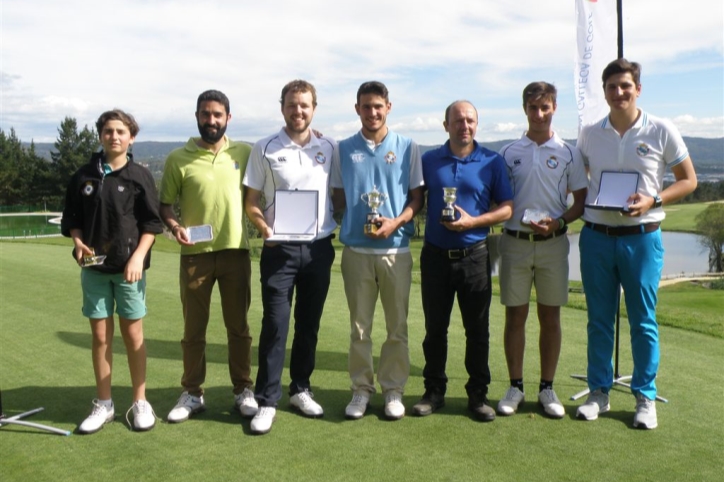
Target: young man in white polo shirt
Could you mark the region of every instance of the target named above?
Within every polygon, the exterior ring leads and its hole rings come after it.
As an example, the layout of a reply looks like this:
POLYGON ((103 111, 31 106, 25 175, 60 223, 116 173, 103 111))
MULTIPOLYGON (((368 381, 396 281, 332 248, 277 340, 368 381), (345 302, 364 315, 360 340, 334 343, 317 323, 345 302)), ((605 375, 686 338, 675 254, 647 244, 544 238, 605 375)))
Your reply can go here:
POLYGON ((296 287, 295 323, 290 365, 291 382, 289 392, 291 405, 307 417, 322 417, 323 409, 313 398, 309 379, 314 369, 318 330, 330 282, 330 269, 335 257, 335 252, 331 242, 336 224, 333 217, 329 185, 329 173, 336 142, 326 137, 317 138, 310 127, 317 103, 316 91, 313 85, 303 80, 294 80, 283 87, 281 97, 281 109, 286 125, 277 133, 257 142, 252 150, 243 183, 246 187, 245 208, 247 215, 265 240, 272 236, 276 214, 275 193, 279 190, 309 190, 318 191, 317 236, 308 243, 265 242, 260 259, 263 310, 262 327, 259 343, 259 364, 255 390, 259 410, 251 423, 251 431, 259 435, 269 432, 275 417, 277 404, 281 396, 281 376, 284 366, 285 350, 291 312, 291 302, 296 287))
POLYGON ((521 138, 502 149, 514 194, 514 214, 505 224, 505 232, 500 241, 501 267, 500 271, 501 301, 506 307, 506 322, 504 334, 504 344, 511 385, 497 407, 500 415, 513 415, 524 400, 523 367, 525 340, 525 326, 529 311, 531 288, 535 284, 540 332, 539 344, 541 373, 538 398, 546 414, 553 418, 562 418, 566 411, 552 388, 561 347, 560 307, 568 302, 568 264, 569 244, 566 225, 579 218, 583 213, 588 181, 579 150, 565 142, 550 127, 556 108, 557 89, 552 84, 545 82, 534 82, 525 87, 523 94, 523 105, 528 121, 528 129, 521 138), (568 207, 567 196, 570 191, 573 195, 573 205, 568 207))
POLYGON ((611 211, 586 208, 583 217, 585 224, 579 239, 582 281, 586 295, 588 318, 588 357, 587 382, 591 392, 587 401, 576 410, 578 418, 591 421, 610 409, 608 393, 613 383, 612 357, 614 346, 614 328, 618 297, 622 286, 630 328, 633 371, 630 388, 637 399, 633 427, 652 429, 658 427, 655 403, 657 388, 655 382, 660 359, 656 308, 658 287, 663 265, 663 250, 660 225, 665 216, 662 205, 675 202, 696 189, 697 181, 692 161, 679 132, 669 121, 652 116, 637 107, 637 99, 641 92, 640 65, 622 58, 613 61, 604 69, 602 77, 605 97, 611 111, 605 118, 582 129, 577 142, 590 175, 587 205, 595 202, 599 195, 602 171, 631 172, 638 176, 637 190, 628 197, 626 211, 611 211), (663 178, 666 167, 671 169, 676 181, 664 189, 663 178))

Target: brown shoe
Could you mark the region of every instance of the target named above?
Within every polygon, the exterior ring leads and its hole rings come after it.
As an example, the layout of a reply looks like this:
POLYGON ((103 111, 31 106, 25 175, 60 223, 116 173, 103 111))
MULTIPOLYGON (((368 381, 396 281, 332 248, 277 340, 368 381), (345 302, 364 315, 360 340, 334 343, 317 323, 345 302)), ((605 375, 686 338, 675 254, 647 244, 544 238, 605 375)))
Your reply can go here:
POLYGON ((486 396, 481 394, 469 394, 468 408, 477 420, 485 422, 489 422, 495 420, 495 411, 490 405, 486 396))
POLYGON ((418 416, 426 416, 431 414, 438 409, 444 407, 445 404, 444 399, 444 395, 436 391, 427 390, 420 401, 413 406, 413 413, 418 416))

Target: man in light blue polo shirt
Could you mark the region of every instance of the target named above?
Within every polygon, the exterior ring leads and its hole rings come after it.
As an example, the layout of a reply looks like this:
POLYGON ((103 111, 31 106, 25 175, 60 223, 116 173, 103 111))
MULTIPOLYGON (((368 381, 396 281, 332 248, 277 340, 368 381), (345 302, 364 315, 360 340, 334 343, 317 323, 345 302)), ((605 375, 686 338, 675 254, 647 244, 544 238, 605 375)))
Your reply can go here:
POLYGON ((359 133, 339 143, 338 155, 334 157, 331 181, 335 211, 344 211, 339 239, 345 244, 342 259, 342 271, 350 314, 351 329, 349 359, 349 372, 354 394, 344 413, 349 419, 359 419, 364 415, 371 396, 375 392, 371 334, 376 300, 380 297, 385 313, 387 337, 381 348, 377 378, 385 398, 385 417, 395 420, 402 418, 405 413, 402 396, 410 371, 407 322, 412 263, 409 241, 414 232, 413 218, 423 204, 422 187, 423 183, 419 149, 414 142, 389 130, 385 121, 391 105, 387 88, 380 82, 364 82, 358 90, 355 108, 363 126, 359 133), (372 229, 366 230, 367 216, 371 209, 362 199, 374 191, 382 192, 384 201, 372 229))

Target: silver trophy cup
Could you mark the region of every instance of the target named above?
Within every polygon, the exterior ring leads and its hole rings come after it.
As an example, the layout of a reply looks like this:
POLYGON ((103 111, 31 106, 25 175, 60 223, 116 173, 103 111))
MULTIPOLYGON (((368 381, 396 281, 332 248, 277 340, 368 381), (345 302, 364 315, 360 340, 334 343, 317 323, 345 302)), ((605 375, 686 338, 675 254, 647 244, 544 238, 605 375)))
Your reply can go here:
POLYGON ((361 200, 369 206, 370 210, 366 216, 366 222, 364 226, 364 233, 375 233, 378 228, 378 224, 376 221, 380 216, 378 209, 384 203, 387 198, 387 195, 377 190, 376 186, 373 186, 373 190, 368 193, 361 194, 361 200))
POLYGON ((443 187, 443 198, 446 205, 442 210, 441 219, 444 222, 451 222, 455 221, 456 217, 456 212, 454 206, 457 197, 456 194, 457 188, 453 187, 443 187))

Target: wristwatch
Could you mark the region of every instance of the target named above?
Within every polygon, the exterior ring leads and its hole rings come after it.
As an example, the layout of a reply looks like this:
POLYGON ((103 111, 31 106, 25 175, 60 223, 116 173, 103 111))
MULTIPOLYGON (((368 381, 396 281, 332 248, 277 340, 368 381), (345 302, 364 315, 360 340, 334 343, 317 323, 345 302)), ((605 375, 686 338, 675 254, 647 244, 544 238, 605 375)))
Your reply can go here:
POLYGON ((658 208, 662 207, 663 202, 659 194, 656 194, 654 197, 654 203, 652 207, 653 208, 658 208))

